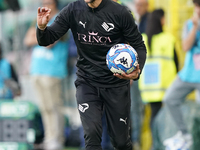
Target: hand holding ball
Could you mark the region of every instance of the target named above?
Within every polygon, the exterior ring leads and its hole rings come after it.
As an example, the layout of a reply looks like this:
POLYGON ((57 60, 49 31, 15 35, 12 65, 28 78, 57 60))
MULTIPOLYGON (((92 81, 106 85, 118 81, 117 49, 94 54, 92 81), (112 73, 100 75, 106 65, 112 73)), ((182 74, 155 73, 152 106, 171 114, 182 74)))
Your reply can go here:
POLYGON ((138 55, 135 49, 129 45, 127 44, 117 44, 112 47, 111 47, 106 56, 106 61, 107 65, 111 72, 120 74, 124 73, 129 74, 136 69, 136 68, 138 64, 138 55))

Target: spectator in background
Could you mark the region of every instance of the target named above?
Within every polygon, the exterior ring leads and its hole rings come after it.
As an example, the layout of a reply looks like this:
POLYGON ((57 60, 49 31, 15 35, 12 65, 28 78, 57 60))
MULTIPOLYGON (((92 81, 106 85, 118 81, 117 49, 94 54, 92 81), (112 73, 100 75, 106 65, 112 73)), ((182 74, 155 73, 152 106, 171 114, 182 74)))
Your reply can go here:
POLYGON ((143 33, 145 32, 147 19, 149 13, 148 12, 148 0, 134 0, 134 4, 136 13, 137 15, 136 14, 137 18, 136 16, 137 19, 136 19, 138 26, 140 32, 143 33))
POLYGON ((163 31, 163 27, 165 22, 164 11, 161 9, 157 9, 155 10, 149 14, 147 22, 146 33, 144 34, 143 32, 143 39, 147 48, 147 59, 143 74, 142 73, 141 78, 139 81, 139 88, 141 92, 142 99, 145 103, 149 103, 151 107, 151 119, 150 124, 152 130, 153 128, 153 122, 162 105, 163 95, 164 97, 165 92, 175 78, 178 68, 178 60, 176 55, 175 46, 175 39, 173 35, 167 32, 163 31))
MULTIPOLYGON (((131 114, 132 118, 131 122, 132 126, 131 133, 133 144, 134 150, 140 150, 141 148, 140 143, 141 145, 140 139, 142 122, 143 114, 143 103, 141 97, 140 91, 138 87, 138 81, 135 81, 131 83, 131 103, 132 101, 131 108, 131 114)), ((135 13, 137 13, 133 16, 136 16, 138 28, 140 32, 141 33, 145 33, 147 19, 148 13, 148 0, 134 0, 135 13)))
POLYGON ((21 90, 20 85, 18 79, 18 77, 14 69, 13 65, 4 58, 3 57, 3 52, 1 44, 0 45, 0 99, 12 99, 21 94, 21 90))
POLYGON ((180 107, 184 102, 187 95, 196 89, 199 93, 200 91, 200 26, 199 22, 200 18, 200 0, 193 0, 194 8, 194 16, 186 22, 186 23, 183 30, 182 43, 182 47, 186 54, 184 66, 177 76, 176 79, 167 91, 164 100, 165 104, 174 120, 175 124, 176 124, 179 131, 178 131, 176 135, 164 141, 164 145, 166 145, 166 146, 174 141, 178 140, 182 140, 185 145, 189 148, 192 143, 192 137, 188 130, 183 118, 180 108, 180 107))
MULTIPOLYGON (((33 46, 33 51, 32 56, 30 73, 31 73, 33 83, 36 93, 38 97, 38 102, 43 121, 44 128, 45 132, 44 145, 44 149, 51 150, 59 150, 63 148, 64 140, 64 116, 61 111, 63 106, 62 87, 62 81, 67 75, 67 69, 68 47, 68 41, 67 43, 64 37, 63 37, 57 42, 46 47, 39 46, 37 43, 36 34, 36 24, 30 28, 25 36, 24 43, 27 46, 33 46)), ((53 22, 59 11, 58 8, 58 0, 42 0, 42 6, 51 8, 51 13, 49 17, 49 26, 53 22)))

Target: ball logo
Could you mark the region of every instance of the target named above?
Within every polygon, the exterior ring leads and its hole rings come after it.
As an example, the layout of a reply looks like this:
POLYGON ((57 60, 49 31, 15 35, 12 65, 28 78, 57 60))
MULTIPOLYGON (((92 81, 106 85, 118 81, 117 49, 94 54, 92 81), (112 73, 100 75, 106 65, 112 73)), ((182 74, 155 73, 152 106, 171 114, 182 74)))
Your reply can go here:
POLYGON ((113 45, 115 46, 111 47, 109 54, 110 55, 114 55, 116 51, 116 50, 121 49, 127 48, 125 46, 121 44, 116 44, 118 45, 113 45))
POLYGON ((125 46, 120 44, 116 44, 118 45, 114 45, 111 49, 116 50, 117 49, 121 49, 125 48, 125 46))
POLYGON ((123 57, 118 60, 116 61, 118 61, 125 66, 126 64, 128 67, 127 59, 124 57, 123 57))
POLYGON ((126 52, 122 52, 116 57, 115 61, 114 59, 115 64, 120 64, 127 68, 131 67, 131 63, 128 62, 132 62, 132 59, 130 55, 128 55, 130 54, 126 52))

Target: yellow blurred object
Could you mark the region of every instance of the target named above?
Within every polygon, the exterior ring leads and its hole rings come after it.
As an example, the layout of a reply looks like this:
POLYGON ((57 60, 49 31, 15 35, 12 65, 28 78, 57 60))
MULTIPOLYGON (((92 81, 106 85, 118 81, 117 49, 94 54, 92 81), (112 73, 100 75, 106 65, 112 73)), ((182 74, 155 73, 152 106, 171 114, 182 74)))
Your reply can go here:
MULTIPOLYGON (((182 29, 185 22, 188 19, 192 16, 193 12, 193 4, 192 0, 148 0, 149 4, 149 9, 150 13, 153 9, 162 8, 165 12, 165 18, 166 24, 164 28, 164 30, 168 31, 174 35, 176 39, 176 51, 178 56, 179 62, 179 70, 182 69, 183 65, 184 65, 185 53, 182 49, 181 43, 182 29)), ((141 143, 142 150, 150 150, 152 145, 152 141, 150 129, 149 125, 150 120, 151 110, 149 105, 146 105, 145 110, 145 115, 142 128, 141 143)), ((195 96, 195 95, 194 91, 193 93, 189 94, 187 98, 193 100, 195 96)))
POLYGON ((150 125, 151 112, 151 108, 149 104, 146 104, 145 106, 144 113, 144 117, 142 126, 141 131, 142 131, 141 138, 141 150, 150 150, 152 145, 152 136, 150 131, 151 131, 149 124, 150 125))

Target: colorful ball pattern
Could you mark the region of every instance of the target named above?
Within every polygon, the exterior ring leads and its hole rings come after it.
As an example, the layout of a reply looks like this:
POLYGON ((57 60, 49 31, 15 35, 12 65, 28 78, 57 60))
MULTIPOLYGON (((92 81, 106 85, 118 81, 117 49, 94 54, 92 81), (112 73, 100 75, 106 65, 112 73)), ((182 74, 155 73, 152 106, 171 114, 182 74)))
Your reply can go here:
POLYGON ((136 67, 138 63, 138 55, 135 49, 131 46, 127 44, 117 44, 113 46, 112 46, 108 52, 106 56, 106 61, 107 65, 111 72, 121 74, 124 72, 124 73, 128 74, 135 70, 136 67))

